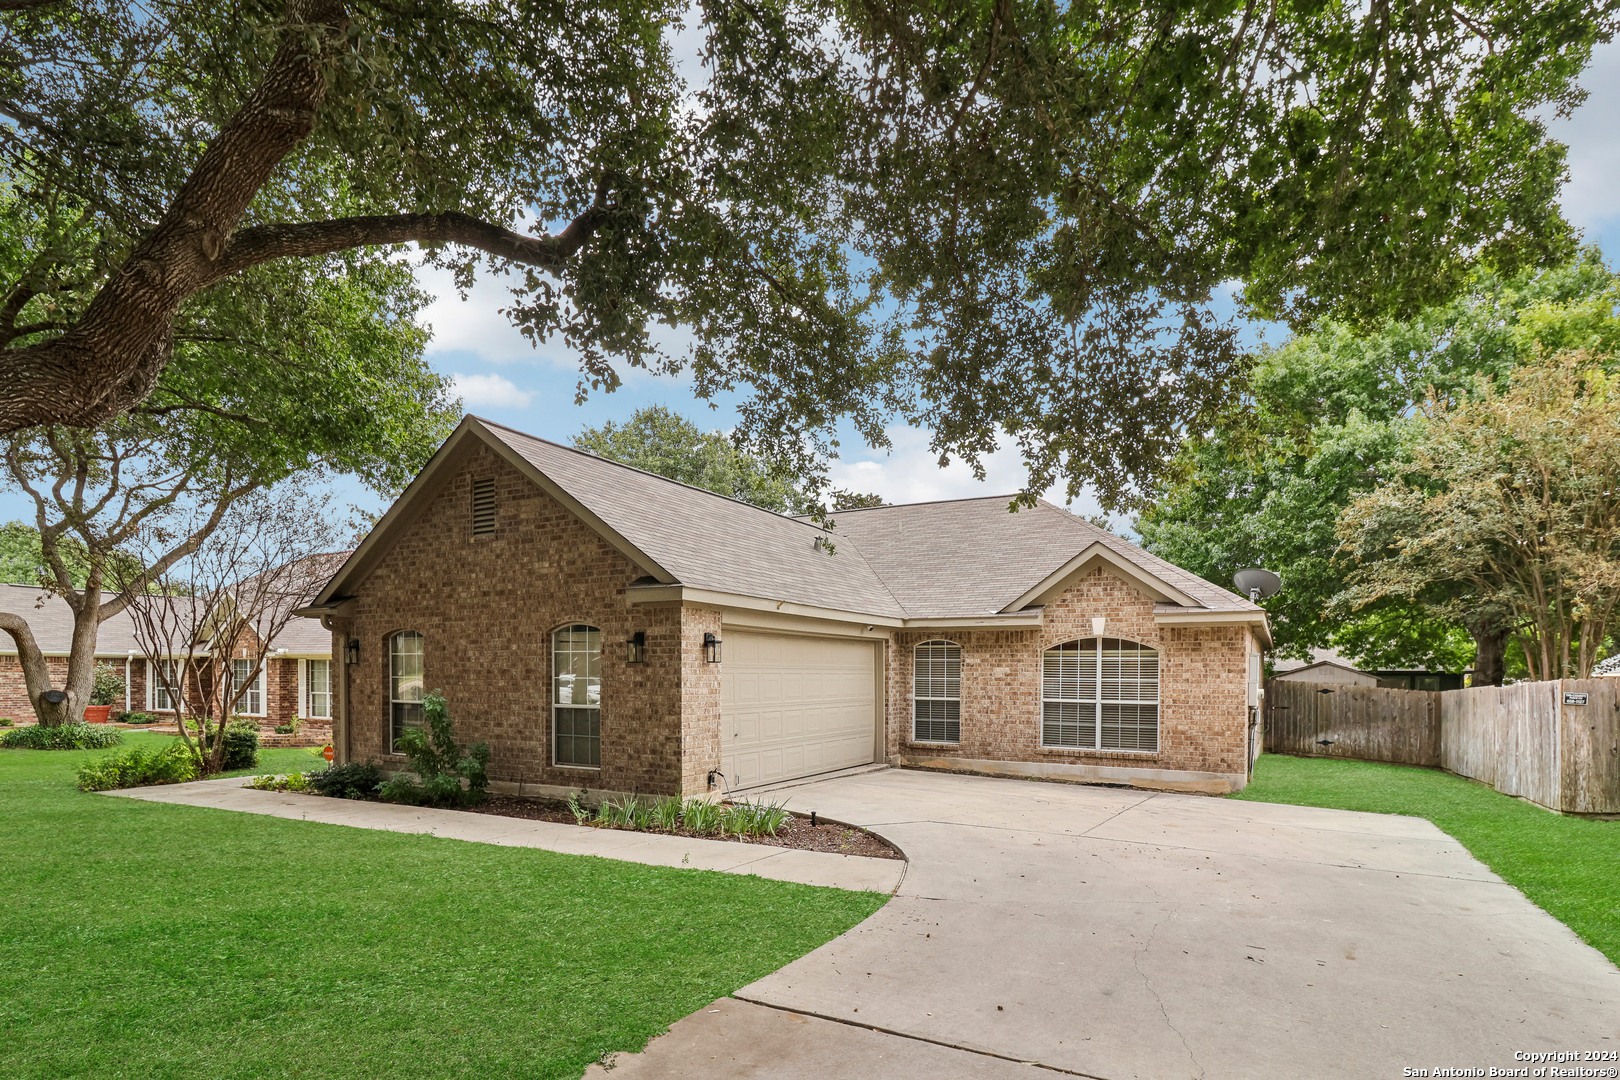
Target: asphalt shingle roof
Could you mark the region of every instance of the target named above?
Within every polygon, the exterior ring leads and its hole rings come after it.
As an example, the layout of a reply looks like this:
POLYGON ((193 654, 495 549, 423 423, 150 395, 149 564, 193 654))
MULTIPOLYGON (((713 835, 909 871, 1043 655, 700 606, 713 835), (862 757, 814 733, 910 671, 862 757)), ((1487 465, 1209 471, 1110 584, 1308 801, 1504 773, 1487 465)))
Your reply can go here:
POLYGON ((480 421, 497 437, 685 586, 869 614, 901 617, 905 614, 859 551, 840 547, 831 555, 815 546, 821 530, 813 525, 485 421, 480 421))
POLYGON ((1001 611, 1092 544, 1099 543, 1213 611, 1259 611, 1250 601, 1185 571, 1045 501, 1014 514, 1008 511, 1012 495, 874 508, 835 513, 831 555, 815 545, 823 531, 806 519, 787 517, 479 419, 482 426, 685 586, 874 615, 908 618, 982 617, 1001 611))

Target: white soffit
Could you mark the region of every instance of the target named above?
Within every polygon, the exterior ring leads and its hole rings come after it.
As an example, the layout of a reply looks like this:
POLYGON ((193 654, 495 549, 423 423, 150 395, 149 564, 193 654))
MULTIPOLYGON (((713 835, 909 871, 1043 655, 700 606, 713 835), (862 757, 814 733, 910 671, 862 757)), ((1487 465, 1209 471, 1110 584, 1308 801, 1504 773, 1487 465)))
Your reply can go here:
POLYGON ((1100 566, 1104 566, 1157 601, 1172 603, 1203 611, 1203 605, 1183 592, 1120 555, 1101 542, 1094 542, 1046 578, 1008 605, 1003 611, 1012 612, 1030 606, 1046 604, 1063 592, 1075 580, 1100 566))

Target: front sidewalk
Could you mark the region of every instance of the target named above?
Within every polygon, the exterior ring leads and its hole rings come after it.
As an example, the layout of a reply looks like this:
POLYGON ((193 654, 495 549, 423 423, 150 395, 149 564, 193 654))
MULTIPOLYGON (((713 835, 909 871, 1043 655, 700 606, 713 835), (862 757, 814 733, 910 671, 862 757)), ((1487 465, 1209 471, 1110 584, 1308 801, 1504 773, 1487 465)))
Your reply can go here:
POLYGON ((440 838, 522 847, 641 863, 757 876, 794 883, 894 894, 909 865, 903 860, 871 858, 753 844, 588 827, 483 814, 249 789, 243 777, 111 791, 104 794, 138 800, 227 810, 338 825, 407 833, 426 833, 440 838))

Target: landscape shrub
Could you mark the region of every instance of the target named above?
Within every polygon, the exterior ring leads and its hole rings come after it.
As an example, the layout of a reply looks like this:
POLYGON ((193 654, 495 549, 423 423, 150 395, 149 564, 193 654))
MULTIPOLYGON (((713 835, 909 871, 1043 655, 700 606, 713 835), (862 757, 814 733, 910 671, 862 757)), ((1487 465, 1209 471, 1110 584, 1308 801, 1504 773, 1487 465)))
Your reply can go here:
POLYGON ((39 725, 15 728, 0 735, 0 747, 49 750, 72 750, 103 749, 122 743, 122 736, 118 729, 102 725, 95 725, 79 722, 50 727, 39 725))
POLYGON ((749 802, 745 800, 725 807, 721 819, 721 832, 739 835, 767 835, 774 836, 790 816, 781 803, 749 802))
POLYGON ((410 762, 416 778, 401 774, 385 782, 377 793, 385 801, 426 806, 453 807, 471 805, 484 801, 488 784, 487 767, 491 753, 488 743, 475 743, 464 749, 454 739, 452 720, 443 694, 436 690, 424 699, 425 728, 407 728, 399 735, 398 746, 410 762))
POLYGON ((0 727, 11 727, 15 724, 13 718, 7 717, 0 717, 0 727))
POLYGON ((149 785, 179 783, 195 779, 198 774, 197 762, 190 749, 179 741, 155 750, 144 747, 133 747, 121 753, 86 762, 77 769, 78 786, 85 791, 102 791, 149 785))
POLYGON ((125 681, 110 662, 100 662, 95 665, 92 688, 89 704, 96 706, 113 705, 125 695, 125 681))
MULTIPOLYGON (((226 726, 224 737, 224 759, 221 766, 223 771, 232 771, 256 767, 258 763, 259 731, 257 724, 251 721, 238 719, 230 721, 226 726)), ((212 742, 214 728, 207 727, 209 744, 212 742)))
POLYGON ((374 797, 384 778, 380 769, 371 762, 355 762, 351 761, 308 773, 304 776, 307 787, 324 796, 342 798, 362 799, 374 797))
POLYGON ((638 830, 659 829, 673 832, 681 828, 699 835, 775 835, 791 816, 781 803, 739 801, 733 804, 719 804, 696 798, 686 800, 664 799, 649 800, 633 796, 604 800, 594 812, 585 807, 580 796, 574 795, 569 798, 569 806, 579 824, 595 824, 602 827, 638 830))
POLYGON ((164 718, 143 712, 130 712, 123 714, 119 717, 119 722, 131 725, 143 725, 156 724, 164 722, 164 718))
POLYGON ((258 790, 303 792, 309 788, 308 778, 301 772, 295 771, 284 775, 268 774, 253 777, 246 786, 258 790))

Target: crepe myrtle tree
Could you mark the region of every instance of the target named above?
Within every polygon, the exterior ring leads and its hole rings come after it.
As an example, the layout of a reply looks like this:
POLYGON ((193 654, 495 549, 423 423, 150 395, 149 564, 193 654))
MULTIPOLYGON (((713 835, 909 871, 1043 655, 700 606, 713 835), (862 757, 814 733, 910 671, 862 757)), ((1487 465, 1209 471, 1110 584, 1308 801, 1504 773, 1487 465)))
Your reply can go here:
MULTIPOLYGON (((1300 324, 1323 315, 1365 323, 1445 298, 1481 260, 1506 273, 1568 253, 1572 237, 1555 204, 1565 156, 1538 119, 1572 107, 1591 46, 1613 34, 1617 0, 1462 0, 1450 5, 1113 2, 782 0, 312 0, 80 0, 10 0, 0 18, 0 155, 11 191, 45 227, 0 294, 0 432, 42 424, 93 425, 142 405, 160 387, 194 311, 242 278, 297 262, 415 243, 465 287, 482 267, 512 275, 511 320, 536 343, 558 338, 581 358, 580 393, 617 386, 626 367, 689 371, 699 396, 744 389, 738 439, 797 475, 817 477, 844 421, 877 446, 894 415, 932 428, 935 452, 973 462, 1010 436, 1028 461, 1027 498, 1064 478, 1071 493, 1090 482, 1107 506, 1126 505, 1226 389, 1239 362, 1231 331, 1209 312, 1211 289, 1237 278, 1254 313, 1300 324), (666 353, 648 332, 657 323, 686 329, 689 351, 666 353), (677 63, 676 41, 697 46, 701 72, 677 63)), ((213 406, 206 383, 190 405, 213 406)))
POLYGON ((200 506, 139 527, 125 546, 135 557, 123 565, 149 567, 143 573, 114 575, 139 647, 151 659, 147 679, 163 692, 174 711, 181 736, 196 757, 203 776, 222 771, 226 758, 226 725, 232 716, 245 711, 245 698, 257 683, 277 638, 298 609, 309 603, 341 564, 347 553, 329 551, 339 531, 330 512, 330 497, 291 482, 270 490, 258 489, 234 501, 182 560, 167 559, 178 539, 201 534, 214 515, 211 508, 200 506))

